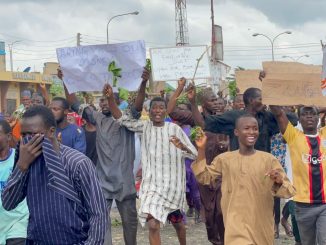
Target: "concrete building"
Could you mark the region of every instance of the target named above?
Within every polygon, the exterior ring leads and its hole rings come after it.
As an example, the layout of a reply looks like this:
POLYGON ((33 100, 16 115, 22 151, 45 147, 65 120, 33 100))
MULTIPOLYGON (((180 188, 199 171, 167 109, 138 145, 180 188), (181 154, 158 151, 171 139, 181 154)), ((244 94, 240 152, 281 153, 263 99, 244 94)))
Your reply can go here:
POLYGON ((58 63, 44 63, 44 74, 39 73, 17 72, 11 72, 6 70, 6 60, 5 43, 0 41, 0 111, 3 112, 13 113, 20 104, 20 93, 25 90, 37 91, 41 88, 38 86, 42 83, 46 84, 48 89, 56 77, 56 70, 58 66, 58 63))

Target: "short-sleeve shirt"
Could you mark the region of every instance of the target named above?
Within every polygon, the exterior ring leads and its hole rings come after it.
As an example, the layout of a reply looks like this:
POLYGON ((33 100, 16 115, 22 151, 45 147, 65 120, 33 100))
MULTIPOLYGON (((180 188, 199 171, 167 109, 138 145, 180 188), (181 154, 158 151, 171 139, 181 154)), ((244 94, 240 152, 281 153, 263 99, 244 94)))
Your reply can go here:
MULTIPOLYGON (((0 199, 0 244, 5 244, 7 239, 14 238, 27 238, 27 228, 29 213, 26 201, 25 199, 14 209, 10 211, 7 211, 3 208, 1 198, 0 199)), ((8 157, 0 162, 0 195, 6 184, 9 177, 12 172, 14 163, 15 151, 14 149, 11 149, 8 157)))
POLYGON ((326 174, 326 128, 322 128, 316 136, 310 136, 306 135, 298 129, 294 128, 292 124, 289 122, 287 128, 283 136, 289 146, 293 173, 293 183, 298 193, 294 197, 294 201, 303 203, 318 204, 325 204, 326 174))
POLYGON ((84 154, 86 154, 86 140, 85 133, 83 129, 74 124, 69 124, 68 126, 62 129, 57 127, 56 132, 57 137, 60 132, 61 134, 62 140, 62 144, 69 147, 74 149, 84 154))

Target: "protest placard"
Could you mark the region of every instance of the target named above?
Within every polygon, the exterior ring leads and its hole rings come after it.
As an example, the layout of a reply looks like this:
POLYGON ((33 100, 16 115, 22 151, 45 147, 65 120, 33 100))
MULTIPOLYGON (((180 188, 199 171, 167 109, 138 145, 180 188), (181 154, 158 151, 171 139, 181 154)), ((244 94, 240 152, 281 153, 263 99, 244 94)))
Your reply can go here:
POLYGON ((236 81, 237 87, 240 91, 240 94, 243 94, 245 90, 252 87, 261 89, 262 87, 262 83, 259 79, 259 76, 260 70, 240 70, 235 72, 236 81))
POLYGON ((294 62, 264 62, 263 66, 266 76, 263 80, 262 85, 262 91, 263 103, 269 105, 279 105, 283 106, 290 105, 306 105, 325 106, 326 102, 326 98, 322 96, 320 83, 321 79, 321 66, 307 65, 294 62))
POLYGON ((132 91, 137 90, 141 82, 141 77, 146 61, 146 51, 144 41, 133 41, 133 42, 99 45, 81 46, 69 48, 57 48, 57 56, 64 76, 63 80, 70 94, 71 93, 81 91, 102 91, 104 84, 108 82, 112 85, 112 74, 108 72, 108 65, 113 61, 115 61, 116 67, 121 68, 121 76, 118 80, 117 86, 132 91))
POLYGON ((150 54, 151 58, 152 68, 153 81, 175 81, 184 76, 187 79, 192 79, 194 75, 196 68, 198 59, 201 58, 198 64, 198 68, 195 77, 197 79, 205 79, 210 77, 210 70, 207 46, 179 46, 181 47, 161 48, 156 48, 150 49, 150 54))
POLYGON ((317 73, 321 74, 322 68, 322 66, 305 64, 296 62, 284 62, 276 61, 278 62, 273 61, 269 61, 267 62, 263 62, 263 70, 267 73, 265 74, 279 73, 277 74, 284 73, 313 73, 317 74, 317 73))

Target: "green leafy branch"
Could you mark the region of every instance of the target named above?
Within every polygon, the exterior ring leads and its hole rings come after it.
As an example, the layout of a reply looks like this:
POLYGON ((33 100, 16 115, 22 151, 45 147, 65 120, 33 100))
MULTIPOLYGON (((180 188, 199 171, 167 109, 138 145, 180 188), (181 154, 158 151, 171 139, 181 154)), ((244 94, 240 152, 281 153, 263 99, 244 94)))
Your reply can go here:
POLYGON ((117 67, 116 66, 115 61, 113 61, 109 64, 108 69, 108 71, 112 73, 113 81, 112 85, 114 86, 112 87, 117 87, 118 78, 121 78, 121 73, 122 69, 117 67))
POLYGON ((191 141, 193 141, 193 142, 197 139, 199 139, 205 135, 205 134, 202 129, 201 127, 197 126, 195 128, 194 126, 191 130, 190 137, 191 141))

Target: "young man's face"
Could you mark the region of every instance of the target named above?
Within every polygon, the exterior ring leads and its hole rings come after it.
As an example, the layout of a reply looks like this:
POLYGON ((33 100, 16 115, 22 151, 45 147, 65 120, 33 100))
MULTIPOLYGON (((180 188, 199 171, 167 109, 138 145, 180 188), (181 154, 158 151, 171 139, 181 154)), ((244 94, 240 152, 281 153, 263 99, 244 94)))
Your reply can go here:
POLYGON ((217 98, 217 102, 215 103, 217 103, 216 112, 215 114, 223 114, 225 110, 226 105, 224 99, 221 98, 217 98))
POLYGON ((300 109, 300 116, 299 120, 301 124, 304 131, 309 130, 309 131, 313 130, 313 131, 317 130, 318 122, 319 121, 318 112, 316 108, 314 107, 304 107, 300 109))
POLYGON ((55 128, 54 127, 49 129, 46 128, 44 124, 43 120, 41 116, 35 116, 33 117, 27 118, 23 118, 21 122, 21 133, 22 137, 31 136, 33 136, 37 134, 43 134, 47 137, 52 138, 50 137, 54 137, 55 128))
POLYGON ((35 105, 43 105, 44 107, 44 102, 42 97, 38 95, 36 95, 32 97, 32 104, 35 105))
POLYGON ((208 94, 203 103, 203 108, 211 114, 217 114, 220 109, 218 102, 218 98, 217 97, 214 93, 209 93, 211 94, 208 94))
POLYGON ((3 128, 0 124, 0 150, 6 149, 8 147, 11 135, 10 133, 6 133, 3 129, 3 128))
POLYGON ((245 106, 244 105, 243 99, 243 95, 237 95, 234 100, 233 107, 234 110, 243 110, 245 106))
POLYGON ((262 111, 264 109, 264 105, 262 103, 262 98, 261 91, 257 90, 256 93, 256 94, 255 98, 252 98, 250 102, 253 109, 257 112, 262 111))
POLYGON ((258 123, 256 119, 251 117, 244 117, 240 119, 239 118, 236 129, 235 128, 234 134, 238 137, 239 143, 247 147, 254 146, 258 138, 259 134, 259 130, 258 123))
POLYGON ((61 101, 52 101, 49 107, 51 109, 56 121, 58 124, 62 122, 67 116, 68 112, 68 110, 64 109, 61 101))
POLYGON ((106 116, 111 114, 109 108, 108 99, 105 97, 101 97, 99 103, 99 105, 103 114, 106 115, 106 116))
POLYGON ((164 121, 166 114, 166 107, 165 102, 161 101, 153 101, 150 110, 150 118, 152 122, 156 123, 160 123, 164 122, 164 121))

